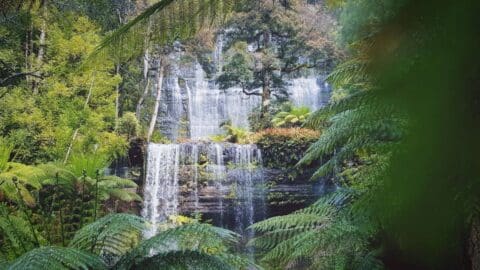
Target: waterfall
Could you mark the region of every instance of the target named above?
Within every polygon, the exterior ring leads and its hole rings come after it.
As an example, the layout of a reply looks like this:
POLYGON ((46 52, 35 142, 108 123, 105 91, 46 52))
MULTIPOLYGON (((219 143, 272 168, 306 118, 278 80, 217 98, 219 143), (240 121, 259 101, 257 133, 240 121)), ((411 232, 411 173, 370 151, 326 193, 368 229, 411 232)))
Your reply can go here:
POLYGON ((255 168, 261 160, 260 150, 253 145, 235 145, 234 150, 233 168, 230 173, 230 177, 232 177, 236 188, 235 194, 237 202, 234 207, 235 223, 235 231, 243 235, 246 242, 254 237, 252 230, 245 230, 255 222, 255 214, 258 210, 262 210, 255 207, 262 206, 254 203, 256 190, 255 185, 262 183, 262 177, 258 175, 259 171, 255 168))
POLYGON ((198 176, 199 178, 198 169, 198 156, 199 154, 197 145, 193 145, 192 148, 192 162, 194 170, 193 182, 194 196, 194 205, 195 211, 197 211, 199 207, 198 187, 198 176))
POLYGON ((179 162, 179 156, 180 152, 179 145, 169 144, 149 144, 148 149, 147 172, 144 189, 144 206, 142 212, 142 216, 148 220, 152 225, 145 233, 146 238, 152 237, 157 232, 157 224, 168 219, 169 216, 178 214, 178 184, 179 162))
POLYGON ((290 99, 292 103, 296 106, 304 106, 309 107, 313 111, 321 108, 327 105, 329 101, 330 97, 330 88, 329 84, 325 80, 325 76, 320 76, 316 77, 304 77, 292 79, 288 90, 290 99))
POLYGON ((243 234, 248 226, 253 224, 257 215, 263 211, 262 207, 256 208, 256 204, 261 206, 262 201, 255 198, 256 189, 255 185, 263 182, 259 168, 261 161, 261 152, 255 145, 241 145, 226 143, 210 143, 192 142, 179 144, 149 144, 148 149, 147 172, 144 187, 144 206, 141 214, 154 225, 144 233, 146 237, 152 237, 156 232, 156 225, 167 220, 169 216, 209 211, 217 216, 218 226, 226 226, 243 234), (226 213, 234 216, 229 220, 224 220, 226 213), (204 166, 198 164, 203 162, 204 166))
MULTIPOLYGON (((184 138, 193 139, 189 143, 166 144, 149 144, 147 154, 147 167, 144 188, 144 203, 142 215, 154 225, 145 234, 146 238, 156 234, 156 225, 167 220, 170 215, 189 215, 202 216, 207 220, 211 220, 214 225, 232 229, 243 235, 246 241, 253 237, 253 232, 246 230, 250 225, 266 217, 264 185, 261 166, 263 153, 254 145, 243 145, 227 143, 215 143, 204 140, 210 136, 224 133, 220 127, 221 123, 230 120, 235 127, 249 128, 248 117, 252 111, 260 106, 262 97, 245 95, 240 88, 232 88, 224 91, 219 89, 214 80, 223 66, 223 35, 218 35, 215 50, 206 61, 201 61, 190 56, 180 49, 176 49, 168 56, 170 60, 165 75, 162 91, 162 103, 158 114, 157 129, 174 143, 184 138)), ((330 96, 330 87, 325 81, 325 76, 312 76, 289 80, 286 89, 293 104, 297 106, 309 106, 313 111, 326 105, 330 96)), ((152 69, 151 76, 156 71, 152 69)))
MULTIPOLYGON (((224 187, 222 182, 224 177, 225 177, 225 169, 223 159, 223 147, 219 144, 214 144, 215 152, 215 166, 216 164, 215 174, 214 179, 215 177, 217 187, 221 194, 224 192, 224 187)), ((224 196, 220 195, 218 199, 219 201, 220 223, 222 226, 223 224, 224 214, 223 197, 224 196)))
MULTIPOLYGON (((187 55, 181 50, 174 50, 169 56, 169 65, 165 75, 164 84, 162 91, 162 106, 158 115, 158 126, 161 132, 171 140, 175 141, 179 138, 204 139, 213 135, 222 134, 223 130, 218 126, 229 119, 235 127, 249 128, 248 117, 252 111, 261 105, 261 96, 246 96, 238 86, 225 90, 220 90, 214 79, 219 75, 223 64, 223 50, 224 38, 221 34, 217 36, 215 48, 210 57, 211 61, 206 63, 187 55)), ((290 101, 296 106, 308 106, 312 111, 327 105, 330 97, 330 86, 325 81, 325 75, 309 75, 304 77, 288 79, 285 91, 289 94, 290 101)))

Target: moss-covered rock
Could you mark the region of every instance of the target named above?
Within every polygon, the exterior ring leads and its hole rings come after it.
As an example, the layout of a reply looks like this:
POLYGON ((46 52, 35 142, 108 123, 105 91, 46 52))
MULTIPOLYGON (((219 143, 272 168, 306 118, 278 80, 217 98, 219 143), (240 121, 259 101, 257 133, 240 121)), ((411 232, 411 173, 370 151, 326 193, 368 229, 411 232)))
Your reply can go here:
POLYGON ((286 180, 309 179, 311 175, 311 168, 296 167, 296 165, 303 156, 311 144, 317 140, 321 133, 310 129, 298 128, 270 128, 254 134, 254 140, 257 145, 262 151, 263 166, 267 168, 284 170, 283 174, 278 176, 284 179, 278 179, 278 182, 282 182, 286 180))

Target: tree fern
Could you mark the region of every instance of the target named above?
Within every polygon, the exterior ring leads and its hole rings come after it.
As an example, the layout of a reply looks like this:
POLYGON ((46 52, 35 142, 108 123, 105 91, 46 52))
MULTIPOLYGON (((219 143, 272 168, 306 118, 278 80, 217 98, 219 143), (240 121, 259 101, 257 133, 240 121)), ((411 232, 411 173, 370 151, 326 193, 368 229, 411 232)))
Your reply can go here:
MULTIPOLYGON (((1 249, 7 259, 12 259, 34 248, 36 244, 36 240, 32 232, 30 225, 27 220, 22 217, 15 214, 10 211, 8 207, 4 204, 0 204, 0 235, 2 239, 2 244, 1 249)), ((41 237, 39 241, 46 242, 41 237)))
POLYGON ((123 214, 110 214, 90 224, 85 226, 76 232, 75 236, 69 245, 70 247, 90 252, 101 256, 106 262, 110 263, 111 261, 115 262, 118 258, 137 245, 140 241, 142 236, 142 232, 146 227, 146 223, 144 219, 135 215, 123 214))
POLYGON ((126 202, 142 201, 141 197, 136 193, 137 185, 136 183, 129 179, 126 179, 115 176, 103 176, 99 178, 98 189, 99 195, 99 199, 102 200, 114 199, 126 202))
POLYGON ((23 255, 14 261, 8 268, 10 270, 43 270, 41 269, 49 270, 53 269, 64 270, 90 269, 97 270, 106 269, 105 264, 96 256, 83 251, 71 248, 55 247, 42 247, 33 250, 23 255))
POLYGON ((144 241, 137 247, 123 257, 116 265, 115 269, 159 269, 153 267, 156 265, 164 265, 168 269, 202 269, 195 266, 208 265, 214 269, 245 269, 253 266, 249 261, 236 256, 232 256, 228 255, 231 245, 237 242, 238 235, 228 230, 211 226, 212 225, 194 223, 166 230, 149 239, 144 241))
MULTIPOLYGON (((269 265, 291 269, 354 269, 361 261, 366 263, 363 259, 368 253, 368 238, 371 232, 354 225, 353 217, 347 209, 356 195, 349 190, 340 190, 318 200, 317 202, 306 208, 285 216, 274 217, 255 224, 250 227, 260 234, 249 243, 257 248, 262 254, 262 261, 269 265)), ((378 259, 374 261, 378 264, 378 259)))

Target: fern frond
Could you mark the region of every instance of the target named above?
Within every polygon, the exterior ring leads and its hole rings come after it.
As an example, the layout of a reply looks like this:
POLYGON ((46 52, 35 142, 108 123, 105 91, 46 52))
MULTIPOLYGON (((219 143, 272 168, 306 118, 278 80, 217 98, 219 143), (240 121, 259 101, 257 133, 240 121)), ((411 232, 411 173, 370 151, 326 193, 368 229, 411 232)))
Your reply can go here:
POLYGON ((149 239, 144 241, 129 253, 123 257, 117 264, 116 269, 131 269, 144 263, 148 263, 152 257, 157 257, 159 260, 168 258, 168 254, 175 254, 185 252, 193 252, 217 257, 228 252, 229 245, 236 243, 239 236, 235 233, 228 230, 216 227, 206 224, 193 223, 169 229, 166 230, 149 239))
POLYGON ((98 270, 107 269, 105 265, 97 256, 89 254, 89 253, 71 248, 55 247, 42 247, 33 250, 23 255, 14 261, 8 268, 10 270, 23 270, 28 269, 43 270, 41 269, 50 270, 52 269, 61 270, 93 269, 98 270))
POLYGON ((86 251, 109 258, 121 256, 140 243, 142 231, 146 228, 146 221, 142 218, 134 215, 126 214, 110 214, 84 227, 77 231, 73 239, 70 243, 70 247, 86 251))
MULTIPOLYGON (((240 268, 236 268, 228 264, 220 257, 196 251, 174 251, 164 254, 158 254, 154 256, 146 258, 140 261, 136 261, 132 268, 127 269, 144 269, 146 270, 163 269, 167 270, 186 269, 199 269, 197 270, 210 269, 215 270, 242 269, 240 268)), ((126 269, 128 268, 115 268, 118 269, 126 269)))
POLYGON ((129 54, 133 54, 138 51, 144 49, 149 39, 157 44, 162 45, 170 43, 177 40, 184 40, 191 37, 202 27, 206 27, 215 23, 216 21, 225 19, 227 15, 231 13, 234 7, 234 1, 230 0, 214 0, 194 1, 180 0, 176 1, 172 0, 161 0, 148 8, 132 20, 115 31, 105 38, 97 48, 92 56, 96 56, 99 52, 108 48, 117 53, 123 51, 129 54))
POLYGON ((9 252, 8 256, 10 259, 26 252, 34 248, 36 241, 35 237, 32 232, 31 228, 27 220, 15 215, 9 211, 8 207, 4 204, 0 204, 0 234, 3 239, 3 247, 9 252))

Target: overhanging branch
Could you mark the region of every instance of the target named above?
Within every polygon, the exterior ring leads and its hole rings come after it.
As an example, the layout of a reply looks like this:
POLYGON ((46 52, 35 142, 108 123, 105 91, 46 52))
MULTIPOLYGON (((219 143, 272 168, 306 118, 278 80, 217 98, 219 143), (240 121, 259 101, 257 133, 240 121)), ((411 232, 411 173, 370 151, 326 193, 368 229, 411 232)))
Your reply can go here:
POLYGON ((23 72, 17 73, 7 76, 7 77, 0 80, 0 86, 4 86, 6 82, 7 82, 12 79, 19 77, 27 76, 31 76, 42 79, 45 76, 40 75, 36 72, 35 71, 33 72, 23 72))

